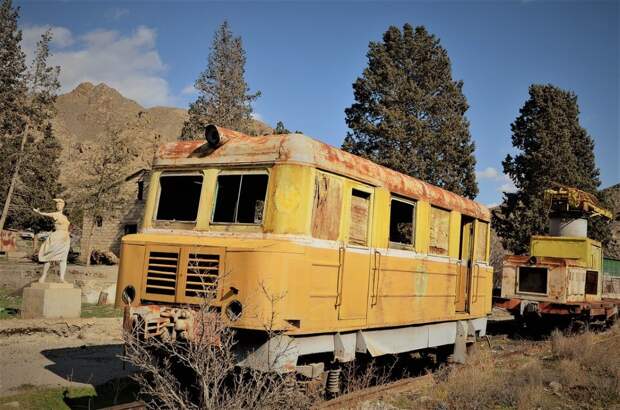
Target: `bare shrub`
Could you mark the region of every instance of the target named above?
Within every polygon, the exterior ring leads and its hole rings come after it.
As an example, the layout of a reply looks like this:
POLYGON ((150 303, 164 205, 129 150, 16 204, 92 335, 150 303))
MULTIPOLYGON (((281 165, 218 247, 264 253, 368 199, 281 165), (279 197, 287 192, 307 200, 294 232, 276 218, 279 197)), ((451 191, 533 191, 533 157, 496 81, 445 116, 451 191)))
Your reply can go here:
POLYGON ((566 336, 556 329, 552 332, 551 339, 552 352, 556 357, 575 360, 589 355, 591 352, 593 344, 593 333, 588 332, 578 335, 566 336))
MULTIPOLYGON (((196 328, 188 330, 184 337, 181 332, 176 334, 176 340, 172 341, 158 337, 146 337, 140 330, 126 331, 124 335, 126 350, 123 359, 140 370, 133 376, 141 387, 141 396, 150 408, 178 409, 217 409, 272 408, 288 409, 297 408, 309 408, 317 399, 316 395, 308 393, 303 384, 298 381, 294 373, 281 374, 275 371, 261 371, 239 367, 235 356, 236 334, 225 322, 218 311, 213 309, 207 299, 196 312, 195 324, 196 328)), ((213 289, 211 282, 208 286, 213 289)))
POLYGON ((387 357, 379 364, 375 359, 363 360, 358 359, 342 364, 342 378, 343 384, 342 393, 346 394, 376 386, 388 383, 392 378, 398 361, 398 357, 387 357))
POLYGON ((473 410, 493 408, 529 408, 533 404, 540 403, 539 394, 543 388, 543 381, 542 369, 538 363, 529 361, 514 370, 513 374, 509 375, 506 369, 497 366, 491 352, 487 351, 480 351, 470 356, 468 364, 457 366, 445 367, 438 372, 436 378, 438 382, 430 389, 431 400, 425 402, 424 406, 428 408, 469 409, 473 410))

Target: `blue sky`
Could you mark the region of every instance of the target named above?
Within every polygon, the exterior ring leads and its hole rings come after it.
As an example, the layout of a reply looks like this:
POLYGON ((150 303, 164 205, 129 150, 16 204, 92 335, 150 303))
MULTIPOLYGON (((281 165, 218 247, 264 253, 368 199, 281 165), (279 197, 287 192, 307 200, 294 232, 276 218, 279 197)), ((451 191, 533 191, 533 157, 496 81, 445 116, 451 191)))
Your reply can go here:
POLYGON ((191 85, 205 65, 214 30, 224 19, 228 20, 235 34, 242 37, 247 54, 246 77, 251 89, 262 91, 263 95, 253 106, 257 115, 272 126, 281 119, 290 130, 298 130, 339 147, 347 131, 343 110, 353 102, 352 83, 365 68, 368 42, 379 40, 389 25, 425 25, 430 32, 438 36, 452 60, 453 78, 464 80, 464 91, 470 106, 467 115, 476 150, 480 202, 493 205, 501 201, 501 191, 512 189, 510 181, 502 174, 501 161, 511 151, 510 126, 527 97, 528 86, 533 83, 550 83, 575 92, 579 98, 582 124, 594 138, 603 187, 620 182, 619 81, 619 1, 596 1, 582 2, 525 0, 521 1, 447 2, 320 2, 316 1, 244 2, 215 2, 15 1, 21 8, 21 25, 24 31, 24 47, 29 53, 39 33, 46 27, 52 27, 55 34, 53 61, 62 65, 63 91, 69 90, 82 81, 105 82, 144 105, 173 105, 185 108, 194 97, 191 85))

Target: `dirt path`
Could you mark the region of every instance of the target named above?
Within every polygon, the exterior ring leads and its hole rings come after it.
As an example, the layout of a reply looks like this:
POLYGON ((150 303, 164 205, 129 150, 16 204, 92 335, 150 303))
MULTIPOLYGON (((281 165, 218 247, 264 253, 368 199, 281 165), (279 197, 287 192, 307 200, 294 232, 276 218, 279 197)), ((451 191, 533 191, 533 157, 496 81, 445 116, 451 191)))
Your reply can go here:
POLYGON ((34 386, 44 386, 48 387, 97 385, 117 377, 126 376, 129 372, 123 369, 122 361, 116 356, 122 353, 121 334, 121 319, 115 318, 105 319, 49 320, 0 320, 0 387, 0 395, 9 395, 34 386))

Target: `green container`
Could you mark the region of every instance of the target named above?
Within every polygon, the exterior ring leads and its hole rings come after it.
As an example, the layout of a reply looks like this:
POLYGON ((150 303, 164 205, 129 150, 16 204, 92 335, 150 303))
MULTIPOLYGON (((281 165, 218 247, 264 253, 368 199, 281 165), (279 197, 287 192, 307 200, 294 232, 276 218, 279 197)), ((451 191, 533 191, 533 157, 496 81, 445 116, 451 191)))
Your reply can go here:
POLYGON ((604 258, 603 263, 603 270, 604 274, 611 276, 618 277, 620 277, 620 260, 617 260, 608 258, 604 258))

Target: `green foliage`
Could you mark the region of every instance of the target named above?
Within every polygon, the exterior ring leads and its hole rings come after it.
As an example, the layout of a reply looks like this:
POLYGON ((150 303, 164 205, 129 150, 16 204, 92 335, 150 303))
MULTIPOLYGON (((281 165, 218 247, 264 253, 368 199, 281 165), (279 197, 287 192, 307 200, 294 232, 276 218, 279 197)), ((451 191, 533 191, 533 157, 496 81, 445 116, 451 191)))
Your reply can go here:
POLYGON ((11 0, 3 0, 0 6, 0 159, 0 207, 4 202, 11 177, 18 155, 20 144, 20 136, 25 124, 24 116, 26 112, 26 69, 25 56, 20 45, 22 34, 18 28, 19 8, 14 8, 11 0))
MULTIPOLYGON (((503 203, 493 219, 493 226, 507 249, 516 254, 522 254, 528 251, 530 236, 547 232, 548 214, 543 205, 544 190, 552 187, 552 181, 598 195, 597 190, 600 184, 599 171, 595 164, 593 140, 579 123, 577 97, 573 92, 563 90, 553 85, 531 85, 529 89, 529 98, 520 110, 519 115, 511 126, 513 146, 520 152, 514 156, 508 154, 503 163, 504 171, 513 181, 517 189, 515 193, 505 193, 503 203)), ((606 241, 609 234, 607 223, 589 221, 591 236, 606 241)))
POLYGON ((53 220, 32 212, 32 208, 50 209, 54 207, 52 199, 58 197, 63 189, 58 181, 60 176, 60 156, 63 148, 53 133, 52 127, 49 122, 43 132, 43 137, 27 145, 24 152, 24 162, 19 175, 19 181, 14 198, 11 205, 11 212, 7 221, 9 226, 25 229, 30 228, 36 232, 49 230, 53 230, 53 220))
POLYGON ((370 42, 368 54, 368 65, 361 76, 353 84, 355 103, 345 110, 347 126, 352 130, 345 139, 343 149, 393 169, 471 198, 475 197, 478 192, 474 169, 475 165, 474 148, 469 131, 469 124, 464 114, 469 107, 462 91, 463 82, 452 80, 451 63, 447 53, 437 38, 421 26, 414 29, 411 25, 405 24, 402 31, 392 25, 384 34, 382 42, 370 42))
POLYGON ((283 125, 285 124, 281 121, 278 121, 274 130, 273 134, 288 134, 291 132, 283 125))
POLYGON ((244 79, 246 58, 240 37, 234 37, 228 24, 226 20, 215 33, 208 60, 208 65, 195 82, 195 87, 199 93, 198 99, 189 105, 189 118, 184 125, 180 139, 185 140, 199 139, 203 138, 204 127, 210 123, 244 132, 251 132, 251 117, 252 111, 251 102, 260 96, 260 92, 249 94, 249 88, 244 79))
POLYGON ((47 208, 52 204, 51 199, 61 191, 58 179, 60 172, 58 160, 61 149, 53 134, 50 122, 55 113, 55 103, 57 92, 60 86, 58 79, 60 68, 48 66, 47 62, 50 55, 49 44, 52 38, 51 31, 45 32, 38 43, 32 64, 27 71, 24 61, 24 56, 19 43, 22 34, 17 28, 18 11, 12 9, 11 1, 5 0, 0 7, 0 41, 2 60, 0 67, 0 127, 1 131, 0 150, 3 159, 0 165, 0 200, 4 207, 0 221, 0 229, 4 227, 5 221, 13 228, 32 228, 36 231, 53 227, 51 222, 32 213, 31 207, 47 208))

